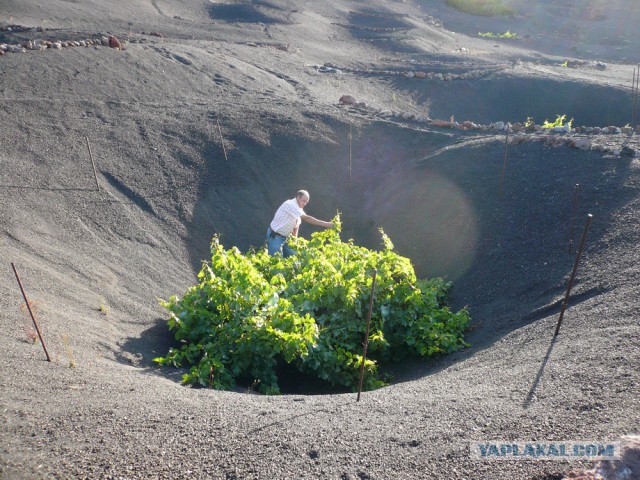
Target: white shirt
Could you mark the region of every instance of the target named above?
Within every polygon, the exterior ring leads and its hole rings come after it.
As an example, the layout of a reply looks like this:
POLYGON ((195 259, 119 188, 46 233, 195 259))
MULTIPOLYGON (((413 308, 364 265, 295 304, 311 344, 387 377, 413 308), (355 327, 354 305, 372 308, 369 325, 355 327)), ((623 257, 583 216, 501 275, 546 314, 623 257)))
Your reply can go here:
POLYGON ((278 209, 270 225, 271 230, 285 237, 290 235, 296 226, 299 226, 301 222, 301 216, 306 215, 303 209, 298 204, 296 198, 294 198, 284 202, 278 209))

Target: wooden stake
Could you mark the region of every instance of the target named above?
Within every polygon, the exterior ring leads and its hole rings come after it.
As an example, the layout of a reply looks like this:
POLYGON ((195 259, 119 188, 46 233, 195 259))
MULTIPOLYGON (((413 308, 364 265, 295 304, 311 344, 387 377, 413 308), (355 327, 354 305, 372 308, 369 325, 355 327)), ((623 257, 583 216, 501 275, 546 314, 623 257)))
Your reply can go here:
POLYGON ((567 305, 573 283, 580 259, 584 246, 588 230, 589 230, 590 224, 593 217, 591 214, 588 214, 581 241, 572 272, 570 278, 568 285, 567 291, 562 306, 561 312, 559 317, 554 335, 554 339, 558 335, 562 321, 567 305))
POLYGON ((348 137, 349 141, 349 187, 351 187, 352 181, 352 127, 353 126, 349 125, 349 133, 348 137))
POLYGON ((377 269, 374 269, 371 289, 370 296, 369 308, 367 320, 363 350, 362 360, 360 368, 360 375, 357 399, 359 403, 361 394, 363 382, 365 361, 366 361, 370 324, 372 313, 373 299, 377 273, 377 269))
POLYGON ((508 153, 508 146, 509 132, 510 128, 508 124, 507 125, 507 131, 505 141, 505 146, 504 157, 502 174, 500 188, 500 197, 502 197, 504 192, 504 183, 507 163, 508 153))
POLYGON ((570 226, 569 243, 569 254, 573 253, 572 252, 574 229, 575 218, 577 209, 577 202, 578 198, 579 184, 575 185, 573 200, 572 213, 570 226))
POLYGON ((633 73, 632 81, 631 96, 631 125, 632 129, 635 125, 635 113, 636 91, 636 68, 634 68, 633 73))
POLYGON ((224 155, 225 157, 225 161, 228 162, 228 159, 225 146, 224 144, 224 140, 221 129, 220 124, 218 119, 216 119, 219 132, 224 155))
POLYGON ((633 69, 633 80, 631 90, 631 128, 636 128, 634 127, 638 122, 637 114, 638 104, 638 95, 640 88, 640 64, 638 67, 633 69), (633 85, 635 85, 635 90, 633 86, 633 85))
POLYGON ((35 327, 37 333, 45 353, 47 361, 51 363, 51 360, 37 322, 31 308, 29 300, 28 300, 24 289, 16 269, 14 264, 12 262, 11 265, 22 293, 26 305, 35 327))
POLYGON ((85 136, 87 146, 89 154, 93 169, 94 177, 96 185, 96 188, 99 193, 100 189, 97 177, 97 172, 90 145, 89 141, 88 136, 85 136))

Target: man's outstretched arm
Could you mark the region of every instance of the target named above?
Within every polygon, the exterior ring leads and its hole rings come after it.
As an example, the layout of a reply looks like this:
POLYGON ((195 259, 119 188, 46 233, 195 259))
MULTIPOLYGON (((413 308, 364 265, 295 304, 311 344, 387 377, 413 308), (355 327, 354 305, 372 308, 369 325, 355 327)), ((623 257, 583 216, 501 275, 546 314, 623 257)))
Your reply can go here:
POLYGON ((302 215, 301 218, 304 221, 311 224, 327 228, 330 228, 334 226, 332 222, 327 222, 308 215, 302 215))

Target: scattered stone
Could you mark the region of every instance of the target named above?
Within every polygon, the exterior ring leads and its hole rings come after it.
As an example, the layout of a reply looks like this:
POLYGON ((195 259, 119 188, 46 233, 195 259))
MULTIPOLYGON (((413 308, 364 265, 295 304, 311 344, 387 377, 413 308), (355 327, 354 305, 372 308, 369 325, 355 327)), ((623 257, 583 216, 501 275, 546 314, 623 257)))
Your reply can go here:
POLYGON ((579 139, 575 139, 574 144, 573 146, 582 150, 589 150, 591 147, 591 140, 587 138, 577 138, 579 139))
POLYGON ((571 59, 573 60, 567 60, 565 61, 565 65, 570 68, 577 68, 583 66, 585 66, 587 62, 580 60, 575 60, 571 59))
POLYGON ((120 50, 124 50, 120 41, 116 36, 112 35, 108 39, 109 45, 107 45, 111 48, 117 49, 120 50))
POLYGON ((608 68, 608 64, 601 62, 597 62, 595 66, 597 70, 605 70, 608 68))
POLYGON ((4 50, 0 49, 0 56, 5 54, 4 50))
POLYGON ((407 72, 405 72, 404 75, 406 78, 413 78, 415 75, 415 73, 410 71, 407 72))
POLYGON ((511 127, 511 130, 514 132, 519 132, 523 129, 523 125, 519 122, 515 122, 511 127))
POLYGON ((435 119, 430 123, 434 126, 439 127, 452 128, 453 125, 452 122, 438 119, 435 119))
POLYGON ((637 156, 637 152, 634 148, 627 146, 629 145, 623 145, 620 151, 620 156, 633 158, 637 156))
POLYGON ((424 79, 426 77, 426 73, 421 71, 417 72, 415 74, 416 79, 417 78, 424 79))
POLYGON ((109 39, 107 37, 103 36, 100 41, 101 41, 102 46, 109 46, 109 39))
POLYGON ((149 35, 151 36, 160 37, 158 38, 163 38, 163 35, 161 33, 153 31, 154 32, 149 32, 149 35))
POLYGON ((340 105, 355 105, 356 103, 356 99, 352 96, 348 95, 344 95, 340 97, 339 102, 340 105))
POLYGON ((621 129, 622 133, 627 134, 632 134, 634 131, 632 127, 622 127, 621 129))
POLYGON ((501 121, 491 124, 491 128, 494 130, 502 131, 505 127, 505 123, 501 121))

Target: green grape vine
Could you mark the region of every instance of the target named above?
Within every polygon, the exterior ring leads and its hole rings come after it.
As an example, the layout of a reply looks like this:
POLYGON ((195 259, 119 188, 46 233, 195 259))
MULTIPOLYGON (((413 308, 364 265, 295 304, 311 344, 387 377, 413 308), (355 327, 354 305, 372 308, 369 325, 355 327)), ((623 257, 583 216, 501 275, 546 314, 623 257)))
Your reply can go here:
POLYGON ((336 227, 312 234, 311 239, 293 238, 289 240, 297 254, 284 260, 281 256, 269 257, 264 249, 243 254, 235 247, 225 250, 216 236, 211 243, 211 261, 204 264, 198 276, 199 283, 189 289, 181 299, 175 296, 161 303, 170 313, 168 323, 181 347, 171 349, 166 356, 154 359, 158 364, 191 368, 183 378, 184 384, 196 384, 218 389, 231 389, 239 379, 249 380, 264 394, 280 393, 275 367, 280 360, 293 365, 301 372, 313 375, 332 384, 355 389, 358 384, 373 268, 378 270, 363 387, 368 390, 385 385, 378 372, 378 362, 397 361, 411 354, 425 357, 452 352, 466 346, 462 334, 470 320, 467 309, 453 312, 444 304, 450 284, 441 279, 419 280, 409 259, 397 254, 390 239, 381 231, 384 248, 378 252, 340 240, 340 220, 338 215, 334 220, 336 227))

